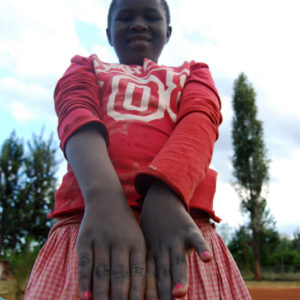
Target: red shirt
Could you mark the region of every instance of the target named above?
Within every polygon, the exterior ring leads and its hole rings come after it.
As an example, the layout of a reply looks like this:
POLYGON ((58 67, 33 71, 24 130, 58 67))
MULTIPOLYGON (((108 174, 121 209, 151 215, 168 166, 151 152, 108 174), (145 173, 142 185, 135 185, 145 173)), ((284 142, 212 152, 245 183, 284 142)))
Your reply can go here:
MULTIPOLYGON (((213 201, 216 185, 216 172, 209 169, 214 143, 218 136, 218 127, 221 122, 220 101, 207 65, 202 63, 186 62, 181 67, 170 67, 160 66, 146 58, 142 67, 103 63, 95 54, 87 58, 76 56, 72 59, 72 64, 58 83, 55 90, 55 107, 58 117, 58 134, 61 141, 61 147, 64 152, 66 142, 71 135, 82 126, 92 122, 96 123, 104 129, 109 155, 120 180, 129 205, 133 207, 140 207, 145 193, 154 176, 169 185, 181 198, 187 207, 197 208, 207 212, 216 222, 220 221, 213 211, 213 201)), ((69 165, 68 170, 56 194, 55 209, 49 216, 55 218, 59 215, 84 210, 84 202, 78 184, 69 165)))

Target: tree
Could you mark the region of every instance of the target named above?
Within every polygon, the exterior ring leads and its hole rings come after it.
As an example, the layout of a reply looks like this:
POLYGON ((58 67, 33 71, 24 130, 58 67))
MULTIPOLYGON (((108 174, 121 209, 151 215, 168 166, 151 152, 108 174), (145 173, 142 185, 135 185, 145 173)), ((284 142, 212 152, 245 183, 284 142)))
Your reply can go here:
POLYGON ((4 143, 0 155, 0 225, 0 256, 10 250, 22 252, 33 240, 36 244, 41 245, 45 242, 50 228, 51 222, 47 217, 47 215, 53 207, 55 189, 57 180, 55 176, 57 169, 58 163, 56 159, 56 148, 53 144, 52 135, 47 141, 43 140, 43 130, 39 136, 33 135, 32 141, 28 141, 26 151, 22 140, 18 139, 13 131, 11 135, 4 143))
POLYGON ((245 226, 240 226, 235 232, 229 244, 228 243, 228 247, 234 258, 240 270, 244 271, 248 270, 253 263, 253 256, 251 250, 251 235, 249 231, 249 228, 245 226))
POLYGON ((292 248, 300 253, 300 231, 298 228, 294 233, 292 243, 292 248))
POLYGON ((51 226, 51 221, 46 215, 53 209, 54 203, 54 196, 56 189, 57 180, 55 176, 57 171, 56 149, 53 145, 53 138, 52 134, 46 142, 43 138, 43 130, 42 130, 39 137, 33 134, 32 140, 27 143, 29 150, 24 161, 25 175, 26 179, 22 195, 21 196, 26 204, 26 212, 23 216, 24 229, 30 237, 42 244, 46 241, 50 226, 51 226))
POLYGON ((18 225, 18 217, 16 209, 19 205, 19 200, 18 196, 20 191, 21 168, 23 163, 23 157, 24 151, 23 146, 23 142, 17 138, 15 132, 12 132, 9 138, 4 142, 1 150, 0 163, 0 199, 1 203, 0 214, 0 256, 6 250, 15 246, 21 239, 21 234, 15 229, 18 225))
POLYGON ((259 236, 265 225, 269 220, 266 208, 266 201, 262 196, 262 191, 263 185, 268 181, 268 170, 269 162, 266 155, 266 150, 263 138, 263 131, 262 122, 257 119, 256 95, 254 90, 244 74, 242 72, 234 83, 233 107, 234 111, 232 135, 234 151, 232 160, 234 169, 233 173, 236 180, 234 185, 240 196, 242 211, 249 215, 249 227, 252 233, 252 246, 254 266, 255 280, 261 280, 259 248, 259 236))

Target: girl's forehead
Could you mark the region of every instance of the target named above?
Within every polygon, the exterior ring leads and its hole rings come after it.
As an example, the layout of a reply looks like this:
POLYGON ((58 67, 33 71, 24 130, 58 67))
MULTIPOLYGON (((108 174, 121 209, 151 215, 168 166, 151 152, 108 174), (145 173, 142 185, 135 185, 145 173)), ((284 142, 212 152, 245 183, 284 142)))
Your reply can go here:
POLYGON ((123 10, 128 9, 132 10, 149 9, 163 10, 162 3, 161 5, 161 0, 117 0, 117 4, 115 8, 117 10, 123 10))

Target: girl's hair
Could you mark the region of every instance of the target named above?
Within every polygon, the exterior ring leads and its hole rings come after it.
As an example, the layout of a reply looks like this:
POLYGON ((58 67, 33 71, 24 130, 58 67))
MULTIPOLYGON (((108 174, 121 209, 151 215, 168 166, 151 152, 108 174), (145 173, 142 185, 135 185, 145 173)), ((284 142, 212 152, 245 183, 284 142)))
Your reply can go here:
MULTIPOLYGON (((108 14, 107 23, 107 28, 110 28, 111 24, 111 20, 113 11, 115 8, 118 0, 112 0, 111 4, 110 5, 108 14)), ((170 12, 168 4, 166 0, 160 0, 163 7, 165 11, 166 15, 167 25, 170 25, 171 20, 170 19, 170 12)))

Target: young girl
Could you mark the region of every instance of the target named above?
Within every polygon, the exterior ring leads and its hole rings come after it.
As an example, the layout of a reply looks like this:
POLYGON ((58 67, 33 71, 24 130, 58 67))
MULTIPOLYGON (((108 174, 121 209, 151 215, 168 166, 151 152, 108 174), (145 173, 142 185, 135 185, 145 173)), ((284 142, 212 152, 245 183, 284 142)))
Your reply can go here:
POLYGON ((215 189, 216 173, 208 168, 221 119, 219 97, 207 67, 204 63, 186 62, 180 67, 165 67, 157 64, 161 52, 171 35, 169 7, 164 0, 114 0, 111 4, 108 17, 107 37, 119 57, 119 65, 102 62, 95 54, 87 58, 75 56, 71 65, 57 85, 55 92, 55 106, 58 117, 58 132, 61 142, 61 147, 68 161, 68 171, 56 195, 55 209, 49 216, 58 220, 51 231, 47 242, 41 251, 33 269, 24 299, 102 299, 154 299, 167 300, 176 298, 193 299, 251 299, 233 259, 214 229, 209 220, 221 221, 214 213, 212 206, 215 189))

